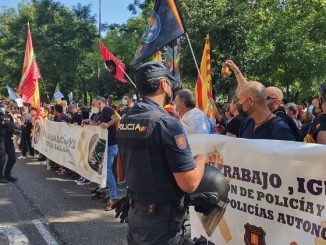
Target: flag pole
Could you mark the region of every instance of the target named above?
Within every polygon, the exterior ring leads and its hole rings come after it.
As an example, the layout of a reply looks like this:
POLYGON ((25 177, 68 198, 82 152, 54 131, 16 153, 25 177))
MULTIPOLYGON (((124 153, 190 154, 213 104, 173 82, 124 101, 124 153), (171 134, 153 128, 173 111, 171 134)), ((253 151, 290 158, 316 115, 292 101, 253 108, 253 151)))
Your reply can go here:
POLYGON ((197 71, 202 84, 203 84, 203 80, 201 75, 199 67, 197 62, 196 59, 193 49, 188 33, 187 32, 185 33, 187 41, 191 51, 193 59, 194 60, 197 71))
POLYGON ((138 93, 138 91, 137 87, 133 81, 125 71, 124 68, 123 70, 119 64, 119 67, 123 72, 133 86, 136 90, 138 93))
POLYGON ((121 68, 119 64, 119 66, 120 68, 128 79, 133 86, 135 88, 136 92, 137 101, 139 101, 139 92, 136 85, 135 84, 129 76, 124 70, 124 69, 121 68))

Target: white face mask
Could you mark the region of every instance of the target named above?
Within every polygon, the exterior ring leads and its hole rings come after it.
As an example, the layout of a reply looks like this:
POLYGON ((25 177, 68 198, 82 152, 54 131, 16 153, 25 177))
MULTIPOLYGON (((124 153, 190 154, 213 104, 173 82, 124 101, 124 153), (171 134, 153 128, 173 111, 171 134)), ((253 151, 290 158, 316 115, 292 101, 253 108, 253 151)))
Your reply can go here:
POLYGON ((98 114, 99 113, 99 109, 96 107, 91 107, 91 114, 90 112, 91 116, 93 114, 98 114))
POLYGON ((176 115, 179 115, 179 112, 178 112, 175 104, 173 104, 173 108, 176 115))
POLYGON ((122 99, 121 102, 121 104, 125 106, 128 105, 128 101, 126 99, 122 99))

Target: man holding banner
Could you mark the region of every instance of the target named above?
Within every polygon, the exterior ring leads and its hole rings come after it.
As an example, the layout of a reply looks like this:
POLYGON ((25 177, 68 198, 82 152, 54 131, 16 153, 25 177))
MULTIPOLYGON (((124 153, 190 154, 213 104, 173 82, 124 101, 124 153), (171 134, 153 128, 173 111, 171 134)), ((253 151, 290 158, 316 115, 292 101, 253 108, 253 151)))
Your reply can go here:
POLYGON ((260 83, 255 81, 251 81, 242 85, 239 90, 238 97, 237 107, 240 115, 245 117, 249 117, 242 122, 240 129, 240 138, 259 139, 269 139, 282 140, 295 141, 295 137, 289 127, 283 119, 276 116, 268 109, 267 102, 267 96, 266 89, 264 85, 260 83))

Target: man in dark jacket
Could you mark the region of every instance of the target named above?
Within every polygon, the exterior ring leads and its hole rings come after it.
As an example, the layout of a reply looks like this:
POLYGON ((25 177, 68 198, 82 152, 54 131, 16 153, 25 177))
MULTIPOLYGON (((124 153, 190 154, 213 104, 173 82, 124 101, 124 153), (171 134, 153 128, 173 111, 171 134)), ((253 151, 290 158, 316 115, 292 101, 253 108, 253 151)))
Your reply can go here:
POLYGON ((299 129, 291 117, 288 116, 285 110, 282 106, 283 97, 283 93, 279 88, 275 87, 268 87, 267 89, 266 87, 267 99, 267 104, 271 112, 275 114, 277 116, 282 118, 288 125, 294 136, 296 141, 303 141, 303 138, 301 134, 299 129))
POLYGON ((245 116, 249 116, 241 124, 239 136, 242 138, 257 139, 267 139, 282 140, 295 141, 295 137, 290 129, 288 125, 282 118, 278 117, 270 111, 267 105, 267 98, 266 89, 264 85, 256 81, 252 81, 244 84, 240 89, 238 95, 239 100, 237 104, 238 111, 240 115, 245 116))

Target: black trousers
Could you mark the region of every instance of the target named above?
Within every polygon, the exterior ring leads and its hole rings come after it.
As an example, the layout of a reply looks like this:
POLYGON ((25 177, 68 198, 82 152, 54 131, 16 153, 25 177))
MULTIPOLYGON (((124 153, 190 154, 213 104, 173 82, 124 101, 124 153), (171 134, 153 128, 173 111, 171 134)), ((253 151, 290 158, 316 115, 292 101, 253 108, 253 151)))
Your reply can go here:
POLYGON ((0 139, 0 177, 3 177, 4 172, 3 174, 3 172, 5 163, 6 157, 4 142, 0 139))
POLYGON ((128 239, 128 245, 173 245, 180 244, 181 240, 182 240, 181 231, 174 230, 174 231, 170 229, 171 215, 161 216, 152 216, 139 211, 132 207, 130 207, 128 215, 128 227, 129 227, 127 239, 128 239))
POLYGON ((8 159, 7 157, 7 162, 5 167, 4 174, 5 176, 9 176, 11 175, 11 171, 15 163, 16 163, 15 148, 13 141, 11 138, 6 138, 4 144, 5 142, 5 154, 6 152, 8 159))
POLYGON ((29 153, 32 157, 34 154, 34 149, 32 148, 31 139, 31 132, 22 132, 21 135, 21 140, 22 152, 22 156, 26 156, 27 152, 28 150, 29 152, 29 153))

